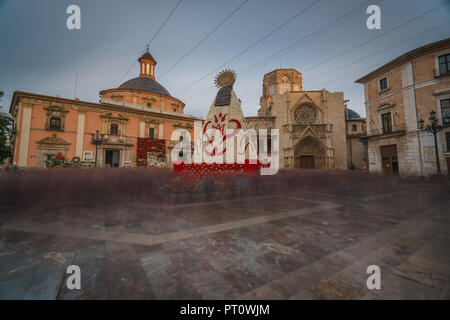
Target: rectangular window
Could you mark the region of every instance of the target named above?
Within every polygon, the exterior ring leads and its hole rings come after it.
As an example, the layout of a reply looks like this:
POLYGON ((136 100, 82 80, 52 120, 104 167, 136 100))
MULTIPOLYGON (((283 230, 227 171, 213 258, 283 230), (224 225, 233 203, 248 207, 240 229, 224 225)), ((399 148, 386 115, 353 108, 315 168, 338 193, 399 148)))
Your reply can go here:
POLYGON ((357 126, 358 125, 354 124, 352 126, 352 131, 355 131, 353 132, 357 131, 357 126))
POLYGON ((382 119, 383 134, 384 133, 391 133, 392 131, 392 122, 391 113, 389 112, 381 115, 382 119))
POLYGON ((84 151, 83 154, 83 161, 93 161, 93 152, 89 151, 84 151))
POLYGON ((152 103, 147 103, 147 107, 150 108, 152 107, 152 103))
POLYGON ((450 54, 446 54, 448 55, 439 56, 438 58, 439 64, 439 73, 441 74, 445 74, 450 73, 450 54))
POLYGON ((57 117, 51 117, 50 120, 50 129, 57 130, 61 130, 61 119, 57 117))
POLYGON ((379 91, 382 91, 388 89, 388 81, 386 76, 385 78, 384 78, 380 80, 379 81, 379 91))
POLYGON ((111 124, 110 127, 110 134, 113 135, 117 135, 119 130, 118 129, 118 124, 111 124))
POLYGON ((441 108, 442 119, 445 119, 450 118, 450 99, 446 99, 444 100, 440 100, 440 104, 441 108))
POLYGON ((447 152, 450 152, 450 132, 446 132, 446 146, 447 148, 446 147, 447 152))
POLYGON ((155 133, 155 129, 154 128, 150 128, 149 131, 149 138, 154 138, 155 133))

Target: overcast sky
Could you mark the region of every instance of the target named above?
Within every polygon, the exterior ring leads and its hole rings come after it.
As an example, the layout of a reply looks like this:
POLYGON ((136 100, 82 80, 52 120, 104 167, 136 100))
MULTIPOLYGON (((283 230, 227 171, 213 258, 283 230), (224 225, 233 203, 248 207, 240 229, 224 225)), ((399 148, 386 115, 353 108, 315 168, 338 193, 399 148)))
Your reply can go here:
MULTIPOLYGON (((363 86, 353 83, 356 79, 409 50, 450 36, 450 8, 448 0, 375 0, 368 2, 361 0, 322 0, 281 28, 226 65, 222 65, 264 37, 303 9, 317 0, 249 0, 185 59, 168 72, 173 65, 241 4, 244 0, 183 0, 151 44, 150 51, 157 61, 156 78, 172 95, 186 103, 185 113, 205 117, 217 90, 212 87, 216 73, 228 67, 238 73, 235 90, 241 101, 245 116, 257 115, 263 75, 277 68, 295 68, 303 74, 304 90, 316 90, 343 91, 350 107, 365 116, 363 86), (381 8, 381 30, 369 30, 366 26, 366 6, 377 3, 381 8), (326 29, 319 29, 363 4, 358 14, 347 16, 338 24, 326 29), (306 39, 279 54, 275 53, 306 37, 306 39), (412 21, 410 19, 440 5, 440 7, 412 21), (264 62, 251 69, 246 69, 262 61, 264 62)), ((0 0, 0 90, 5 91, 5 96, 0 103, 7 112, 14 91, 18 90, 68 98, 75 97, 75 79, 78 74, 77 95, 81 100, 97 102, 99 90, 117 87, 120 83, 139 75, 138 64, 123 78, 179 0, 44 0, 40 1, 18 0, 0 0), (66 7, 75 3, 81 7, 81 30, 68 30, 66 26, 66 7)))

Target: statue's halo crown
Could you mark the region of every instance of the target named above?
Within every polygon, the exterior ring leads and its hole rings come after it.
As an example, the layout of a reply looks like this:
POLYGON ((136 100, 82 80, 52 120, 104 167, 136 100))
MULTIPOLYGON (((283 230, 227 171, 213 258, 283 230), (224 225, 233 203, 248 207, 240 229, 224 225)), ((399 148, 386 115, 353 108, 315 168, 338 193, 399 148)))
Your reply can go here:
POLYGON ((231 86, 233 85, 236 79, 236 72, 230 69, 226 69, 218 74, 215 79, 215 84, 218 88, 222 88, 226 87, 231 86))

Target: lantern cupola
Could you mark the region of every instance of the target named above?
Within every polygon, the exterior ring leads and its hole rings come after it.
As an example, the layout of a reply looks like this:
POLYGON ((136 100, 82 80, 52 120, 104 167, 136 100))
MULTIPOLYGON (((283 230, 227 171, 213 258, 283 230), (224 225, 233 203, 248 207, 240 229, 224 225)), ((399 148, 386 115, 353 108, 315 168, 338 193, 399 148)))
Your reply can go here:
POLYGON ((144 77, 148 78, 155 79, 155 67, 157 62, 156 61, 152 56, 149 51, 148 46, 147 49, 145 53, 140 57, 138 61, 140 62, 140 77, 144 77))

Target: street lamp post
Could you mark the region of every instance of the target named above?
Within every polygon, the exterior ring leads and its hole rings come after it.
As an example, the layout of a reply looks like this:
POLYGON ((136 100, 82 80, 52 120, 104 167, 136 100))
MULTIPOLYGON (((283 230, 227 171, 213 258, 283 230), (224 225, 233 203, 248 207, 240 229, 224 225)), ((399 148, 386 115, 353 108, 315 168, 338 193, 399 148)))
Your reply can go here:
POLYGON ((438 149, 437 135, 441 130, 450 126, 450 118, 445 118, 443 121, 443 125, 439 125, 437 120, 436 118, 436 114, 435 110, 430 112, 430 116, 429 118, 430 124, 425 127, 424 126, 425 121, 422 119, 418 121, 418 125, 419 129, 433 133, 434 137, 435 154, 436 158, 437 174, 441 174, 440 162, 439 158, 438 149))
POLYGON ((96 134, 91 134, 91 139, 93 144, 95 144, 95 162, 94 166, 97 167, 98 149, 98 145, 105 141, 104 136, 106 135, 104 134, 100 134, 99 136, 99 130, 96 130, 96 134))

